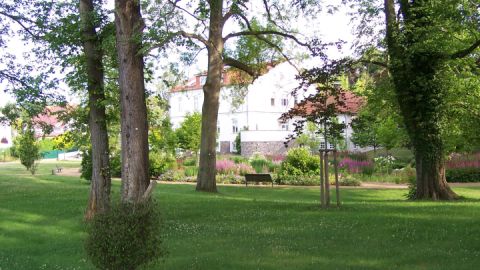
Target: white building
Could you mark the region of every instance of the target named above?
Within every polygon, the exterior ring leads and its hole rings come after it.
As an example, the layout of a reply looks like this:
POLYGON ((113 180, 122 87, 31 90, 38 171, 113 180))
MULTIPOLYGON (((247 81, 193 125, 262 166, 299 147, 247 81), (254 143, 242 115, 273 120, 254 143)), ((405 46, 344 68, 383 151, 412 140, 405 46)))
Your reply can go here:
MULTIPOLYGON (((238 134, 241 133, 241 141, 242 155, 249 156, 255 152, 261 152, 268 155, 277 155, 285 153, 286 149, 284 143, 288 135, 292 133, 294 123, 283 123, 279 121, 280 116, 296 105, 296 100, 291 94, 292 90, 299 85, 295 77, 298 73, 296 69, 286 62, 269 69, 267 73, 261 76, 248 86, 246 93, 242 96, 243 102, 240 106, 234 106, 241 90, 231 84, 227 74, 224 75, 224 88, 222 86, 217 126, 218 138, 218 151, 222 153, 235 152, 235 140, 238 134)), ((185 85, 176 87, 171 90, 169 99, 171 120, 174 128, 178 127, 188 113, 201 112, 203 101, 203 92, 202 87, 206 79, 206 74, 200 74, 189 80, 185 85)), ((346 135, 347 149, 353 150, 354 146, 350 141, 351 127, 347 126, 346 135)), ((339 116, 339 121, 349 124, 352 117, 346 113, 339 116)), ((311 93, 304 93, 305 96, 311 93)))

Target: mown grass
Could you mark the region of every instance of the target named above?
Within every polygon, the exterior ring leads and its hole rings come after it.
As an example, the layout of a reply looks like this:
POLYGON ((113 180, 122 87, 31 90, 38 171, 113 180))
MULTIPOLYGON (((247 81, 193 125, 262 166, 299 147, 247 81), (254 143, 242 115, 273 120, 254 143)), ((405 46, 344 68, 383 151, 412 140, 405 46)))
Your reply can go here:
MULTIPOLYGON (((343 207, 338 209, 321 210, 318 206, 318 190, 313 188, 219 187, 219 194, 196 193, 192 185, 158 185, 154 195, 160 202, 164 220, 164 244, 170 254, 153 269, 476 269, 480 263, 480 188, 460 188, 454 189, 466 199, 456 202, 409 202, 404 200, 405 190, 382 190, 348 189, 342 190, 343 207)), ((89 185, 75 177, 55 176, 48 174, 54 164, 41 163, 38 176, 31 176, 17 164, 0 164, 0 269, 93 269, 83 250, 85 232, 82 217, 88 194, 89 185)), ((114 182, 114 197, 118 198, 119 182, 114 182)), ((61 163, 65 167, 78 165, 61 163)))

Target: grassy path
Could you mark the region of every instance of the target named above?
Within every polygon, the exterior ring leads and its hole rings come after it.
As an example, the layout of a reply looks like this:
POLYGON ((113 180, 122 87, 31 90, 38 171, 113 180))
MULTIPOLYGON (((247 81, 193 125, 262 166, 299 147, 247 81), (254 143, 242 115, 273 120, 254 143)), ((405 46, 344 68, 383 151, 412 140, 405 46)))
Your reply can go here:
MULTIPOLYGON (((164 218, 164 238, 169 255, 153 269, 380 269, 476 269, 480 263, 480 187, 458 187, 454 189, 467 199, 456 202, 406 202, 403 196, 405 190, 346 189, 342 191, 344 206, 340 209, 322 210, 318 208, 318 190, 310 188, 289 188, 221 187, 218 194, 196 193, 191 185, 168 185, 160 184, 155 192, 156 198, 160 201, 164 218)), ((18 164, 0 164, 0 269, 93 269, 83 252, 84 226, 82 217, 88 194, 89 184, 75 177, 49 175, 52 165, 44 163, 40 167, 39 176, 30 176, 18 164)), ((118 198, 119 182, 114 182, 114 197, 118 198)), ((63 168, 76 167, 73 163, 62 163, 63 168)))

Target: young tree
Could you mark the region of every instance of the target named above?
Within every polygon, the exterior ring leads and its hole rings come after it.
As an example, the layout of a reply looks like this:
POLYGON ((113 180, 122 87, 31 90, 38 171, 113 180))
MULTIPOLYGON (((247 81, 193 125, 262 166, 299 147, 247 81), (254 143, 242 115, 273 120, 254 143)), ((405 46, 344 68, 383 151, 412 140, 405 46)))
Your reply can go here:
POLYGON ((178 145, 181 149, 192 151, 196 156, 200 148, 201 128, 202 119, 201 114, 197 113, 190 114, 192 115, 187 115, 182 123, 181 123, 179 128, 175 130, 178 141, 178 145))
POLYGON ((17 148, 18 155, 20 159, 21 164, 25 166, 27 170, 34 174, 35 174, 38 165, 34 163, 41 158, 38 144, 35 137, 35 133, 30 123, 23 132, 18 141, 19 144, 17 148))
POLYGON ((121 196, 123 202, 127 202, 138 203, 142 201, 145 193, 150 182, 149 176, 148 141, 148 125, 147 118, 146 97, 144 79, 144 63, 142 51, 142 33, 145 26, 141 13, 140 2, 135 0, 115 0, 115 15, 116 39, 119 69, 119 83, 121 95, 121 127, 122 161, 122 185, 121 196))

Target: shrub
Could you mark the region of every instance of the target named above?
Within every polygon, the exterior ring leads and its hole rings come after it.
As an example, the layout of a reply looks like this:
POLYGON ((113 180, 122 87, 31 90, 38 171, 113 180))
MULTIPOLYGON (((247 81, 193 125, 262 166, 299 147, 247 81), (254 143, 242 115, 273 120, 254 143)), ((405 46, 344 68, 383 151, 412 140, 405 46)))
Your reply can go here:
POLYGON ((373 174, 374 167, 373 169, 373 163, 369 161, 355 160, 347 157, 345 158, 339 162, 339 168, 345 168, 348 173, 359 173, 372 174, 373 174))
POLYGON ((246 174, 250 174, 255 173, 255 172, 254 168, 250 165, 245 163, 241 163, 237 164, 237 169, 238 175, 243 176, 246 174))
POLYGON ((276 183, 280 185, 293 185, 308 186, 319 185, 320 181, 319 179, 320 175, 305 175, 301 176, 295 175, 277 175, 277 177, 275 180, 276 183))
POLYGON ((185 161, 183 163, 184 166, 195 166, 197 163, 196 159, 192 158, 188 158, 190 159, 185 159, 185 161))
POLYGON ((244 183, 244 177, 230 174, 231 175, 217 175, 216 177, 216 181, 217 183, 232 184, 240 184, 244 183))
POLYGON ((88 181, 91 181, 92 177, 93 164, 92 163, 92 152, 91 148, 88 148, 88 149, 82 152, 81 171, 81 175, 80 177, 88 181))
POLYGON ((311 155, 307 148, 295 148, 290 150, 289 150, 285 159, 281 164, 279 174, 281 177, 286 176, 294 176, 315 175, 319 175, 319 157, 311 155))
POLYGON ((174 182, 181 181, 185 180, 185 175, 183 170, 169 170, 159 176, 159 180, 164 181, 169 181, 174 182))
POLYGON ((150 152, 149 154, 150 168, 150 176, 153 177, 157 177, 164 173, 168 170, 175 169, 177 164, 176 161, 175 157, 170 154, 158 152, 150 152))
MULTIPOLYGON (((358 180, 351 176, 346 176, 339 179, 339 185, 342 186, 359 186, 361 185, 361 181, 358 180)), ((335 184, 334 180, 333 182, 333 186, 335 184)))
POLYGON ((185 176, 190 177, 196 176, 198 173, 198 167, 196 166, 185 166, 184 169, 185 176))
POLYGON ((157 204, 152 202, 138 204, 124 203, 114 206, 106 213, 96 215, 87 227, 88 235, 85 246, 87 254, 94 265, 100 269, 108 269, 131 270, 153 262, 165 254, 164 250, 161 246, 162 241, 161 236, 162 226, 157 204))
POLYGON ((245 163, 249 161, 244 157, 240 156, 239 156, 231 156, 229 159, 233 161, 236 164, 245 163))
POLYGON ((237 168, 234 162, 230 160, 217 160, 216 163, 216 168, 217 174, 235 174, 236 172, 236 168, 237 168))
POLYGON ((249 160, 250 165, 255 169, 256 173, 259 173, 268 172, 269 163, 271 163, 266 158, 266 157, 259 153, 254 153, 250 159, 249 160))
POLYGON ((446 178, 447 182, 480 182, 480 168, 468 167, 464 168, 454 168, 446 169, 446 178))

